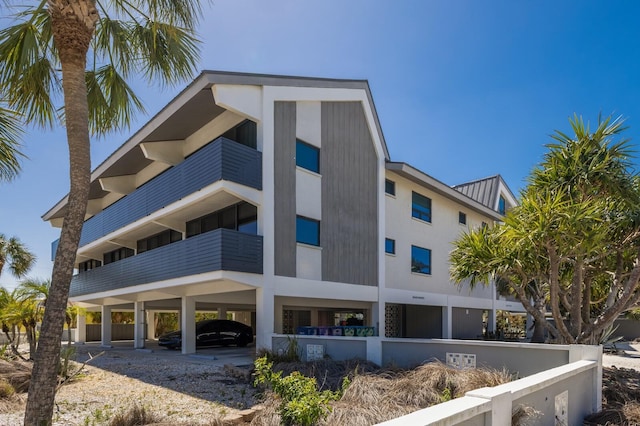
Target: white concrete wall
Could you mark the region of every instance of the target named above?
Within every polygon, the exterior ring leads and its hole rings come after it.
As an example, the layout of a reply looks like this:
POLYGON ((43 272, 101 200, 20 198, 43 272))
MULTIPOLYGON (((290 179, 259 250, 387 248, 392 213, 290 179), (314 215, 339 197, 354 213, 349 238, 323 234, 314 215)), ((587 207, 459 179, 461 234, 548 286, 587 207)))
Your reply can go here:
POLYGON ((465 208, 458 203, 387 170, 387 178, 396 183, 396 197, 386 195, 386 237, 396 240, 396 256, 386 256, 386 288, 460 297, 458 306, 467 306, 466 298, 478 298, 491 299, 491 287, 478 286, 472 292, 467 285, 460 290, 450 279, 449 266, 449 254, 453 247, 452 242, 464 232, 476 227, 481 226, 482 222, 491 223, 491 219, 465 208), (411 245, 431 249, 432 275, 411 273, 411 245), (412 195, 414 191, 431 199, 432 222, 428 223, 412 217, 412 195), (458 221, 460 210, 467 214, 467 225, 460 225, 458 221))

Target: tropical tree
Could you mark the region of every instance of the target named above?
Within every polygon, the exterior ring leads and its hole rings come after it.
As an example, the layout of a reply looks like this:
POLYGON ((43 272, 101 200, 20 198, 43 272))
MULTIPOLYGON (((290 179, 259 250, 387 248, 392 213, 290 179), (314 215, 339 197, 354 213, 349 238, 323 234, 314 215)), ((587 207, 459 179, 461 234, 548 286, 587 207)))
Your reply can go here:
POLYGON ((87 205, 90 182, 90 131, 100 134, 129 124, 133 114, 143 108, 127 82, 127 78, 140 76, 152 81, 157 80, 166 85, 188 78, 193 74, 198 58, 198 43, 194 32, 200 13, 199 1, 194 0, 39 0, 34 6, 22 6, 14 17, 16 22, 0 31, 0 91, 8 95, 8 105, 22 115, 24 122, 50 127, 62 122, 66 128, 69 157, 70 184, 65 215, 54 262, 51 284, 33 369, 25 415, 25 425, 51 424, 56 384, 56 367, 59 356, 70 282, 87 205))
POLYGON ((10 273, 17 278, 23 277, 32 267, 36 258, 34 254, 30 252, 24 244, 16 237, 7 237, 3 234, 0 234, 0 275, 1 275, 5 266, 8 266, 10 273))
POLYGON ((2 331, 8 342, 10 348, 15 356, 23 358, 18 349, 20 344, 20 321, 16 320, 15 316, 11 314, 17 301, 15 290, 11 291, 8 290, 4 287, 0 287, 0 324, 2 331))
POLYGON ((570 121, 574 137, 556 131, 541 164, 532 172, 527 186, 521 195, 521 204, 508 212, 503 223, 488 229, 479 229, 462 236, 455 244, 451 257, 453 278, 459 282, 467 280, 473 285, 499 279, 506 282, 536 321, 547 329, 552 340, 561 343, 599 343, 604 333, 620 314, 634 307, 640 298, 640 195, 639 179, 633 170, 628 140, 621 138, 624 120, 599 117, 597 128, 592 132, 580 117, 575 116, 570 121), (541 301, 550 308, 554 321, 548 322, 541 301), (536 291, 528 291, 533 284, 536 291))
POLYGON ((14 178, 20 172, 20 160, 23 155, 20 151, 20 138, 23 133, 19 118, 15 112, 9 109, 0 106, 0 180, 8 181, 14 178))
POLYGON ((36 348, 38 339, 36 334, 37 324, 41 322, 47 301, 50 284, 50 280, 26 279, 28 280, 21 281, 16 290, 17 299, 19 303, 20 311, 20 320, 25 331, 29 345, 30 359, 36 354, 36 348))

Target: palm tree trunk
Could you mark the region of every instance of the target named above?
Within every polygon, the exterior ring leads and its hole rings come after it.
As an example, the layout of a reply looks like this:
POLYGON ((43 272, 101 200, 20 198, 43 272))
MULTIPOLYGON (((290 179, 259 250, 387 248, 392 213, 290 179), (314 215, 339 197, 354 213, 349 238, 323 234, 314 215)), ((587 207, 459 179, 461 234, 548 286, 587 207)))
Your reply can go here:
POLYGON ((98 17, 93 0, 49 0, 49 11, 52 17, 52 29, 61 64, 70 170, 70 187, 67 206, 53 268, 52 279, 30 383, 24 422, 25 426, 35 426, 50 425, 52 421, 59 357, 70 283, 86 211, 90 182, 90 140, 89 136, 87 91, 85 78, 86 56, 98 17))

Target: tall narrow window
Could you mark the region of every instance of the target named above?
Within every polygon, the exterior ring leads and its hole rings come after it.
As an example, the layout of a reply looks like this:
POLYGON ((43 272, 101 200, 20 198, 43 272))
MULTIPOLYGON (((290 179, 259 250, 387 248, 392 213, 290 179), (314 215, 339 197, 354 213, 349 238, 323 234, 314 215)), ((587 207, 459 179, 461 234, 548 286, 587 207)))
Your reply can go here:
POLYGON ((395 254, 395 240, 387 238, 386 240, 385 238, 385 253, 390 254, 395 254))
POLYGON ((431 199, 415 192, 412 192, 412 216, 419 219, 427 222, 431 222, 432 218, 431 213, 431 199))
POLYGON ((385 191, 387 194, 395 196, 395 182, 388 179, 385 179, 385 191))
POLYGON ((500 195, 499 200, 498 207, 498 211, 501 215, 505 215, 506 213, 506 201, 504 197, 500 195))
POLYGON ((424 248, 416 246, 411 246, 411 271, 416 273, 425 274, 431 274, 431 250, 424 248))
POLYGON ((296 242, 317 246, 319 246, 320 226, 320 222, 316 220, 301 216, 296 216, 296 242))
POLYGON ((296 165, 298 166, 316 173, 319 173, 319 149, 300 140, 296 140, 296 165))

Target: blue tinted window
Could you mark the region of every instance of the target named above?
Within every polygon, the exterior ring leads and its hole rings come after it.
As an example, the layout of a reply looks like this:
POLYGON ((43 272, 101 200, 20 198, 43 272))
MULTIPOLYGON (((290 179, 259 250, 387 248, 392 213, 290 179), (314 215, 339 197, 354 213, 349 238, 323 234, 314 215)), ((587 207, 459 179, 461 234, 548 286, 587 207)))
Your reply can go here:
POLYGON ((505 215, 506 211, 506 201, 504 197, 500 196, 499 200, 498 211, 501 215, 505 215))
POLYGON ((431 250, 415 246, 411 246, 411 271, 414 272, 424 274, 431 274, 431 250))
POLYGON ((314 172, 319 173, 319 149, 301 141, 297 139, 296 144, 296 165, 298 166, 314 172))
POLYGON ((395 240, 386 238, 388 239, 385 239, 385 252, 391 254, 395 254, 395 240))
POLYGON ((385 191, 386 193, 391 195, 395 195, 395 182, 387 179, 385 181, 385 191))
POLYGON ((431 222, 431 199, 414 192, 412 194, 412 216, 427 222, 431 222))
POLYGON ((312 245, 319 246, 319 228, 320 224, 319 221, 300 216, 297 216, 296 221, 296 242, 312 245))

